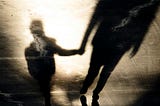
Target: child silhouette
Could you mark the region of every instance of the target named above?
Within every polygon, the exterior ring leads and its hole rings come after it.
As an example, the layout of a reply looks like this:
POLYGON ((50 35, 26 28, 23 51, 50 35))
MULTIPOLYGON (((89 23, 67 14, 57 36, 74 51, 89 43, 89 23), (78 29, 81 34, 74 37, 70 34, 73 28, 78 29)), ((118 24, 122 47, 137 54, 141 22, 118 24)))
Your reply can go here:
POLYGON ((40 87, 40 89, 42 93, 45 98, 45 106, 51 106, 50 99, 50 83, 52 75, 55 73, 55 65, 54 54, 57 54, 61 56, 68 56, 78 54, 82 54, 78 51, 80 50, 67 50, 62 48, 56 44, 56 40, 52 38, 47 37, 44 32, 43 30, 43 26, 41 21, 39 20, 34 20, 31 22, 30 29, 33 36, 34 40, 30 45, 30 46, 25 49, 25 55, 28 67, 29 73, 37 80, 40 87))

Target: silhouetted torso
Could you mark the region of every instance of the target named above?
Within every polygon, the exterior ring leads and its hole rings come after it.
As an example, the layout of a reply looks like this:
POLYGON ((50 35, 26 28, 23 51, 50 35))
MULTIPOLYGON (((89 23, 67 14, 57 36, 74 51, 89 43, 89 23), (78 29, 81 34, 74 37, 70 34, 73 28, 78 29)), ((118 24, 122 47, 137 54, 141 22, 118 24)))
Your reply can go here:
POLYGON ((28 68, 30 73, 34 78, 39 80, 41 79, 50 78, 52 75, 53 74, 55 73, 55 63, 53 55, 55 52, 53 48, 51 50, 49 46, 47 46, 45 47, 46 53, 44 56, 39 55, 41 54, 41 51, 37 51, 35 42, 33 42, 33 44, 32 42, 28 48, 26 48, 25 53, 26 57, 28 57, 27 60, 28 64, 28 68))
POLYGON ((131 16, 131 17, 127 24, 123 26, 116 29, 114 29, 114 27, 119 25, 122 21, 125 18, 130 17, 129 12, 131 10, 134 8, 136 9, 141 8, 137 6, 143 6, 144 4, 149 2, 151 0, 122 0, 124 1, 118 0, 100 0, 100 2, 98 3, 93 16, 97 22, 98 19, 100 22, 100 24, 94 38, 92 43, 94 47, 106 49, 111 48, 123 49, 126 51, 131 47, 136 45, 139 42, 141 42, 150 24, 154 18, 155 13, 157 8, 157 6, 151 6, 143 9, 142 7, 135 17, 133 16, 131 16))

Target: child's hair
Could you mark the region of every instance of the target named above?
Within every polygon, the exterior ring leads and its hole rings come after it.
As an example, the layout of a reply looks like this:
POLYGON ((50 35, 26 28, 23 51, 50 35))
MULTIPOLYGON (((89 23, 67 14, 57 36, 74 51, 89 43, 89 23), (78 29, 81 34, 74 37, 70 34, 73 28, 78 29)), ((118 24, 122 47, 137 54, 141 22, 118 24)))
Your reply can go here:
POLYGON ((41 21, 39 20, 33 20, 30 25, 30 29, 32 33, 43 33, 43 25, 41 21))

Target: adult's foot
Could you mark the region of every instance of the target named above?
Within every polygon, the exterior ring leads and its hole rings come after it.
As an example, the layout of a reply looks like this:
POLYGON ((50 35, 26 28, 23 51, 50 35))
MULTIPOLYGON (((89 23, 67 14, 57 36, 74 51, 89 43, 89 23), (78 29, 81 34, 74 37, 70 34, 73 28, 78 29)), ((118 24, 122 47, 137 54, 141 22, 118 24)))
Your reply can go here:
POLYGON ((98 103, 99 95, 95 93, 93 93, 92 100, 92 106, 99 106, 99 101, 98 103))
POLYGON ((83 94, 80 98, 80 99, 82 106, 87 106, 87 100, 85 96, 83 94))

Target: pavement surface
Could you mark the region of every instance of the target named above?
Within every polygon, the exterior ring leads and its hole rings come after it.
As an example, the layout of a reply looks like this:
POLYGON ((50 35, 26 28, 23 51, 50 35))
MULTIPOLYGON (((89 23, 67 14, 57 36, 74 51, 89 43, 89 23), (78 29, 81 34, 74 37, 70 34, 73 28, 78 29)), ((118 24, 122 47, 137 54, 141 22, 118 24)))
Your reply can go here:
MULTIPOLYGON (((93 11, 93 9, 96 3, 96 0, 90 0, 83 2, 80 0, 62 0, 58 1, 44 0, 0 0, 0 106, 44 106, 44 99, 39 89, 37 82, 32 78, 28 72, 27 65, 24 56, 24 50, 30 43, 33 39, 29 31, 30 20, 34 18, 40 17, 44 21, 47 34, 52 35, 57 39, 58 44, 65 48, 78 48, 81 42, 82 36, 85 31, 89 19, 93 11), (64 31, 60 30, 64 28, 64 31)), ((121 60, 112 74, 103 90, 100 94, 99 105, 102 106, 160 106, 160 11, 158 11, 156 18, 153 22, 142 45, 140 49, 135 57, 131 59, 128 57, 129 53, 126 53, 121 60)), ((53 106, 82 106, 80 99, 79 91, 81 87, 89 66, 89 60, 92 47, 88 43, 86 53, 81 56, 77 55, 68 57, 61 57, 55 54, 56 62, 56 73, 52 79, 52 88, 51 92, 52 96, 51 100, 53 106)), ((88 106, 91 106, 92 98, 92 90, 96 84, 97 78, 95 83, 91 86, 86 96, 88 106)))

